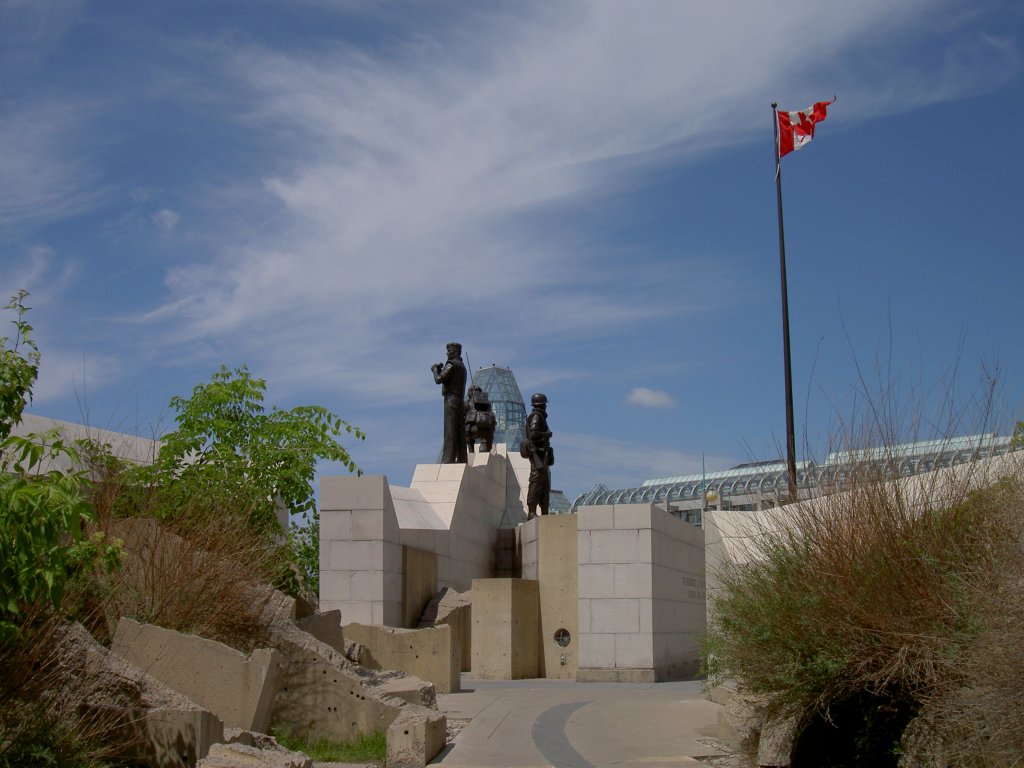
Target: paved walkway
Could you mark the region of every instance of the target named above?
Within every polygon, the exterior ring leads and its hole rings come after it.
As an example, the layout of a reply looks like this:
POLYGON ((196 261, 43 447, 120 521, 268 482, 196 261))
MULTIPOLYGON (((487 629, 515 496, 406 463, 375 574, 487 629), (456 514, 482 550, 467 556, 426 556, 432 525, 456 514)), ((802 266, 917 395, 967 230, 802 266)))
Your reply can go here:
POLYGON ((583 683, 549 680, 486 681, 462 677, 463 692, 438 696, 438 707, 452 720, 470 721, 433 763, 449 767, 554 768, 615 768, 704 765, 699 758, 723 755, 715 745, 719 706, 705 699, 699 681, 642 684, 583 683))

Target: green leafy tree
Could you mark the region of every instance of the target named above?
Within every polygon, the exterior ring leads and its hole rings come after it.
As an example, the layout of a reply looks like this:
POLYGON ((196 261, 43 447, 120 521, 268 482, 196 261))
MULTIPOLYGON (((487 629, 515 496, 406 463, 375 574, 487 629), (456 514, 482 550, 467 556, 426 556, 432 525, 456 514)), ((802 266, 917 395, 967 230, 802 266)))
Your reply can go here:
POLYGON ((83 471, 61 471, 52 467, 68 462, 77 465, 79 457, 74 448, 63 443, 56 430, 24 436, 12 435, 13 428, 20 422, 25 405, 31 401, 31 391, 37 376, 40 354, 31 336, 31 327, 24 319, 29 308, 23 306, 27 291, 19 291, 5 308, 15 310, 17 333, 13 341, 8 337, 0 338, 0 641, 6 641, 16 634, 21 620, 30 609, 42 602, 58 610, 69 579, 77 571, 99 557, 109 568, 117 564, 117 549, 84 539, 84 524, 93 519, 93 512, 83 495, 88 482, 83 471))
POLYGON ((37 378, 40 354, 31 336, 32 327, 24 320, 29 308, 24 305, 24 299, 29 295, 27 291, 21 289, 3 309, 15 311, 17 317, 10 322, 17 327, 13 342, 9 336, 0 337, 0 440, 7 438, 16 424, 20 422, 23 409, 31 400, 32 388, 37 378))
POLYGON ((276 512, 282 508, 306 523, 290 535, 294 560, 314 588, 318 571, 319 518, 316 508, 313 482, 318 461, 339 462, 354 473, 362 474, 338 438, 346 434, 365 440, 365 434, 320 405, 299 406, 289 410, 264 406, 265 380, 253 377, 245 366, 232 371, 222 366, 208 382, 195 387, 190 397, 174 397, 169 404, 176 413, 176 428, 165 436, 153 470, 164 498, 178 508, 188 506, 211 513, 227 508, 247 510, 250 523, 256 530, 272 533, 280 532, 276 512))

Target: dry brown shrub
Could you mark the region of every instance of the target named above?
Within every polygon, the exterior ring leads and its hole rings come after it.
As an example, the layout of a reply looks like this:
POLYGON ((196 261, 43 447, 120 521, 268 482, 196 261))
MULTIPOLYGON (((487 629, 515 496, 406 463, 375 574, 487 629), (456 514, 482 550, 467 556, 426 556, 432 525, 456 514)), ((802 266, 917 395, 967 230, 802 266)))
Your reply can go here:
MULTIPOLYGON (((1022 526, 1024 462, 1017 453, 907 477, 891 472, 897 461, 880 473, 877 461, 852 468, 845 478, 845 491, 770 511, 751 524, 751 559, 726 572, 713 615, 710 647, 725 671, 738 676, 751 690, 769 696, 774 708, 797 714, 817 739, 836 742, 841 734, 834 726, 841 720, 861 731, 850 734, 849 751, 887 755, 908 721, 920 713, 905 747, 921 761, 912 765, 1015 765, 1006 756, 1024 754, 1024 664, 1020 653, 1024 628, 1024 567, 1022 526), (956 756, 954 762, 925 762, 939 754, 956 756)), ((819 761, 821 765, 855 764, 819 761)))
POLYGON ((238 517, 226 512, 216 516, 193 517, 185 515, 159 521, 145 517, 107 518, 100 523, 107 535, 121 539, 124 553, 122 569, 113 576, 102 602, 95 614, 103 620, 89 627, 99 639, 112 632, 118 617, 127 616, 139 621, 215 639, 242 650, 250 650, 262 635, 261 615, 274 592, 266 585, 280 566, 280 550, 265 539, 249 532, 238 517))
POLYGON ((910 765, 937 766, 949 765, 990 768, 1024 765, 1024 545, 1024 478, 1019 472, 977 497, 975 503, 984 506, 985 516, 993 523, 987 543, 991 551, 990 570, 971 573, 963 585, 978 629, 975 636, 956 657, 950 658, 944 673, 923 705, 920 718, 908 731, 905 747, 910 765))
POLYGON ((182 507, 177 497, 170 503, 155 484, 139 480, 141 474, 100 449, 90 453, 90 469, 94 482, 90 500, 97 514, 96 528, 111 540, 120 540, 123 552, 121 569, 110 575, 95 571, 70 597, 82 607, 77 613, 98 641, 108 641, 120 617, 127 616, 139 621, 214 639, 248 652, 263 638, 264 612, 275 593, 269 585, 288 565, 284 542, 264 532, 253 530, 245 500, 227 508, 221 500, 193 499, 190 506, 182 507))

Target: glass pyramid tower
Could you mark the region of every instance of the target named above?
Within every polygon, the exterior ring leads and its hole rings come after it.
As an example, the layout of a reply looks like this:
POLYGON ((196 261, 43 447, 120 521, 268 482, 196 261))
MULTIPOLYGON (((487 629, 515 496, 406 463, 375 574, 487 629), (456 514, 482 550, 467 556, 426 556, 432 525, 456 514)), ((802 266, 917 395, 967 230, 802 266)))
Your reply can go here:
POLYGON ((525 436, 525 428, 527 413, 522 395, 511 369, 492 366, 479 368, 473 375, 471 384, 481 387, 487 394, 496 417, 496 425, 494 443, 506 443, 510 453, 517 453, 525 436))

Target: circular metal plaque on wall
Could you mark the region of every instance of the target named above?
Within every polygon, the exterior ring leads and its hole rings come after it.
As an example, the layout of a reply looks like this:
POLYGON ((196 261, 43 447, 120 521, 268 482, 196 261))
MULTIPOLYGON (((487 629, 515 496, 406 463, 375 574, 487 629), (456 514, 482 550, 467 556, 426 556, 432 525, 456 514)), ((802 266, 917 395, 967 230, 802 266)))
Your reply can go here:
POLYGON ((554 633, 554 640, 560 647, 565 648, 571 643, 571 636, 568 630, 561 628, 554 633))

